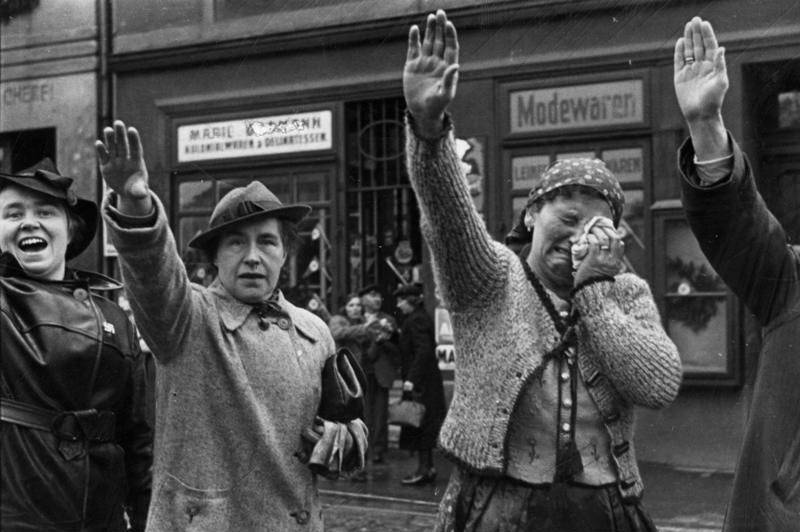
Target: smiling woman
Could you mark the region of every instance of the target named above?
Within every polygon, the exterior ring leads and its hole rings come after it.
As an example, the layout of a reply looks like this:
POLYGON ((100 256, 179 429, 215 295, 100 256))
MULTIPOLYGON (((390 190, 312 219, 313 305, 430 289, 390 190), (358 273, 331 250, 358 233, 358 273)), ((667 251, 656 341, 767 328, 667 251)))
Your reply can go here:
POLYGON ((0 299, 3 311, 0 320, 0 340, 2 396, 0 450, 2 461, 2 523, 13 530, 55 530, 68 523, 70 528, 115 530, 123 528, 125 503, 133 530, 143 530, 149 498, 152 430, 146 419, 145 367, 134 330, 122 309, 95 291, 121 288, 119 284, 97 274, 69 269, 65 263, 85 249, 95 234, 98 210, 95 203, 75 197, 71 178, 61 176, 51 161, 47 160, 18 174, 0 174, 0 299), (74 375, 85 375, 88 379, 75 379, 74 375))
POLYGON ((63 202, 35 191, 14 185, 8 185, 0 189, 0 249, 13 255, 22 268, 33 277, 51 280, 61 280, 64 275, 66 260, 66 250, 69 239, 69 217, 63 202))

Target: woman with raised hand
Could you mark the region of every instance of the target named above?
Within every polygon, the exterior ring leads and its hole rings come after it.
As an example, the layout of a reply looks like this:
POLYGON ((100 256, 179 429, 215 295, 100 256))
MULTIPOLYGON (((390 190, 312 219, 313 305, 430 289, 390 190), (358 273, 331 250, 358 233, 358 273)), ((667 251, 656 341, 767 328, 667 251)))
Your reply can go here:
POLYGON ((674 83, 677 100, 691 136, 680 148, 678 157, 684 206, 689 224, 710 264, 753 314, 764 329, 763 343, 745 432, 724 527, 725 532, 797 532, 800 528, 800 419, 794 406, 800 403, 800 388, 797 383, 800 368, 800 248, 791 246, 785 230, 769 210, 757 189, 752 168, 747 158, 726 128, 722 116, 722 104, 729 85, 724 48, 719 45, 711 24, 697 16, 685 24, 683 36, 676 41, 674 59, 674 83))
POLYGON ((531 244, 523 258, 491 238, 474 206, 460 170, 447 108, 456 93, 459 51, 455 28, 442 10, 428 16, 423 41, 416 25, 411 27, 403 81, 407 107, 407 168, 420 205, 422 230, 433 257, 434 275, 446 306, 451 310, 458 359, 454 395, 439 438, 441 448, 457 465, 440 505, 437 530, 478 531, 645 531, 656 530, 640 504, 643 488, 634 453, 633 433, 634 407, 663 408, 676 397, 682 376, 678 351, 665 332, 647 283, 631 273, 621 273, 623 245, 616 228, 622 216, 623 196, 618 182, 599 159, 567 159, 552 166, 530 192, 521 230, 531 244))

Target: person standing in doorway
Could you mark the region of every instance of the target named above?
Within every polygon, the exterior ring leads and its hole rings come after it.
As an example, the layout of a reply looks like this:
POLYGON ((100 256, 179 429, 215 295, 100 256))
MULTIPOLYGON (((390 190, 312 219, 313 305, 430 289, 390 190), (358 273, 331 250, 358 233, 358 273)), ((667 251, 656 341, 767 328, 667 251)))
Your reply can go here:
POLYGON ((367 377, 367 388, 365 396, 365 416, 370 435, 371 458, 373 463, 382 463, 388 444, 388 410, 389 392, 397 375, 399 354, 397 344, 397 321, 390 315, 382 311, 383 295, 377 285, 370 285, 362 288, 359 292, 364 313, 365 322, 373 331, 373 337, 367 346, 362 359, 362 367, 367 377))

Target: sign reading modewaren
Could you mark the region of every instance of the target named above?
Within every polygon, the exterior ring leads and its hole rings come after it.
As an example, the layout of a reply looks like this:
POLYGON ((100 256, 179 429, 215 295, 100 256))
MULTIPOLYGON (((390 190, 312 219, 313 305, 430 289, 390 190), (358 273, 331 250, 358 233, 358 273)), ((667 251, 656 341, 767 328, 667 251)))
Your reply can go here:
POLYGON ((332 149, 332 111, 328 110, 309 112, 178 126, 177 131, 178 162, 186 162, 282 154, 309 151, 332 149))
POLYGON ((581 128, 639 123, 643 122, 644 101, 642 79, 556 87, 531 90, 513 91, 509 93, 510 103, 510 133, 538 133, 581 128))

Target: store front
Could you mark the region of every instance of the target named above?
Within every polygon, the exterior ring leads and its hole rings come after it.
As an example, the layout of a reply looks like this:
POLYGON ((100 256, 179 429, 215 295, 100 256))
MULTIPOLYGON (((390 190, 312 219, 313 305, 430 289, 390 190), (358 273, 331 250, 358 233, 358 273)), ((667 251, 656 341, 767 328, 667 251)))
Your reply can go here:
MULTIPOLYGON (((466 179, 489 232, 499 240, 508 232, 542 170, 559 158, 580 155, 602 158, 621 180, 626 198, 625 218, 626 266, 649 282, 667 330, 680 349, 685 372, 683 388, 675 404, 663 412, 640 412, 637 437, 638 458, 685 467, 732 470, 755 376, 759 331, 706 262, 682 215, 675 151, 687 134, 672 91, 672 47, 685 21, 697 13, 713 22, 726 47, 731 88, 726 101, 726 124, 751 156, 767 200, 793 236, 798 238, 798 127, 791 117, 800 93, 797 28, 785 22, 786 6, 753 6, 744 0, 708 2, 699 14, 696 3, 626 2, 599 10, 594 2, 532 2, 526 6, 501 2, 490 9, 477 2, 444 2, 459 31, 462 57, 458 96, 451 109, 466 179), (732 14, 754 11, 747 21, 732 14)), ((297 304, 306 305, 317 298, 334 312, 349 292, 377 282, 387 294, 402 280, 423 280, 431 314, 437 306, 429 259, 420 234, 418 207, 405 172, 403 109, 400 80, 408 23, 422 21, 422 14, 402 5, 375 7, 330 1, 317 10, 334 13, 329 26, 321 23, 320 13, 275 8, 267 24, 254 4, 237 15, 227 2, 213 2, 189 16, 134 21, 144 12, 119 11, 111 63, 116 115, 141 130, 154 190, 164 201, 181 250, 195 280, 207 282, 210 271, 203 258, 187 251, 184 244, 205 224, 216 201, 230 188, 259 178, 283 200, 312 204, 313 213, 301 227, 302 245, 286 270, 283 286, 297 304)))

